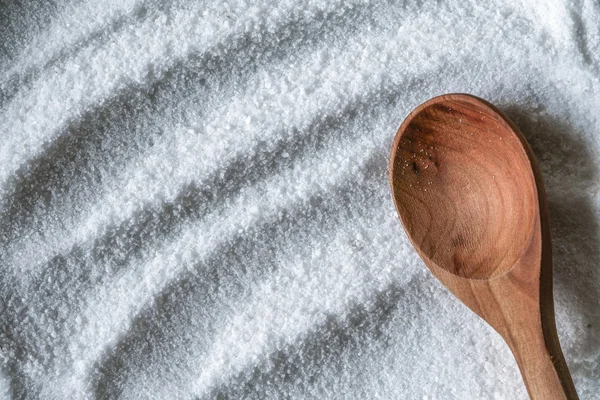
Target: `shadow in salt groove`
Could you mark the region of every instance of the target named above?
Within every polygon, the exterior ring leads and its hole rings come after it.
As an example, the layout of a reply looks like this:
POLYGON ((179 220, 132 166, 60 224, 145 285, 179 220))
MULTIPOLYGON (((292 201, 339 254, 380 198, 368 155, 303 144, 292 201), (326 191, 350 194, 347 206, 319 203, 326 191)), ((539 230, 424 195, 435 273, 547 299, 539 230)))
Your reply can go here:
MULTIPOLYGON (((389 340, 387 327, 399 308, 406 291, 417 292, 422 289, 419 285, 408 285, 404 288, 394 285, 374 294, 367 305, 359 303, 348 310, 345 316, 330 315, 324 324, 317 326, 307 335, 266 356, 264 361, 258 363, 242 373, 230 379, 223 385, 198 399, 254 399, 287 397, 292 388, 306 393, 324 373, 324 367, 339 369, 355 369, 356 365, 348 364, 347 353, 363 353, 368 346, 385 344, 389 340)), ((353 354, 349 356, 356 364, 361 362, 360 355, 353 354)))
POLYGON ((228 52, 223 52, 224 43, 219 43, 203 52, 190 54, 164 71, 158 71, 154 81, 140 85, 132 84, 124 90, 114 93, 114 97, 97 105, 66 126, 49 146, 19 169, 8 183, 9 194, 0 213, 0 245, 42 228, 43 223, 53 220, 56 215, 79 213, 95 198, 107 177, 118 175, 130 159, 141 157, 165 132, 156 126, 156 116, 179 114, 180 119, 185 120, 185 109, 191 107, 204 111, 209 98, 245 90, 237 83, 246 81, 266 64, 278 63, 321 44, 325 40, 347 40, 348 26, 358 29, 370 23, 374 5, 363 4, 341 14, 326 15, 317 12, 310 21, 290 20, 271 32, 264 26, 258 31, 248 32, 230 39, 228 52), (187 104, 191 96, 195 96, 193 104, 187 104))
POLYGON ((596 2, 589 2, 584 5, 584 1, 580 1, 574 2, 571 8, 569 15, 573 22, 573 39, 582 58, 584 65, 589 67, 597 77, 599 70, 597 48, 598 48, 596 39, 598 31, 597 24, 589 26, 583 18, 586 13, 589 21, 597 21, 600 13, 600 5, 596 2))
MULTIPOLYGON (((170 353, 169 361, 186 369, 185 365, 191 358, 200 360, 216 336, 219 323, 234 311, 229 309, 251 295, 252 288, 278 269, 282 258, 288 260, 292 257, 309 260, 312 249, 302 243, 311 243, 311 238, 320 237, 325 240, 340 226, 355 218, 353 207, 340 207, 340 204, 352 204, 357 197, 369 198, 372 189, 367 184, 352 188, 346 185, 340 188, 332 188, 326 197, 317 196, 307 199, 275 220, 266 221, 251 229, 249 233, 236 236, 215 250, 204 260, 160 292, 149 306, 132 321, 130 329, 109 352, 98 363, 96 369, 100 373, 93 378, 96 398, 111 398, 118 395, 130 377, 151 374, 155 378, 164 377, 162 354, 170 353), (287 246, 292 246, 292 249, 283 250, 287 246)), ((371 198, 378 202, 379 198, 371 198)))
MULTIPOLYGON (((596 184, 599 176, 597 161, 591 153, 584 137, 565 121, 539 112, 541 110, 527 110, 514 107, 509 107, 504 110, 523 132, 537 157, 544 178, 548 200, 552 239, 553 257, 554 286, 556 291, 565 292, 570 310, 580 313, 583 326, 577 329, 582 335, 577 337, 574 347, 576 353, 584 357, 591 357, 600 351, 600 259, 600 225, 594 212, 592 201, 585 189, 588 185, 596 184)), ((572 371, 575 372, 573 362, 565 357, 572 371)), ((585 375, 586 370, 576 371, 585 375)))
MULTIPOLYGON (((59 8, 70 0, 66 0, 62 5, 55 1, 40 1, 36 0, 6 1, 3 0, 0 4, 0 67, 9 67, 11 58, 17 57, 19 53, 35 35, 43 31, 58 13, 59 8)), ((0 87, 0 105, 5 94, 9 89, 4 87, 0 87)))
MULTIPOLYGON (((23 360, 27 359, 27 343, 12 331, 4 326, 0 325, 0 353, 7 358, 4 366, 9 378, 11 398, 16 399, 39 398, 39 394, 35 391, 32 379, 23 371, 22 366, 23 360)), ((3 311, 6 304, 0 303, 0 307, 2 307, 3 318, 12 318, 3 311)), ((20 311, 26 308, 21 304, 20 311)))

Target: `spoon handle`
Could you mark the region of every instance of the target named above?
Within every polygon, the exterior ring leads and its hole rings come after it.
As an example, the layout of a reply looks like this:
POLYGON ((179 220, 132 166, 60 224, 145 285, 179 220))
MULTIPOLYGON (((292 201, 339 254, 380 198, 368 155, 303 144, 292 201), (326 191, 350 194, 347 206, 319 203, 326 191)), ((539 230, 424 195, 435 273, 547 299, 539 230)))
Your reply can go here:
POLYGON ((531 400, 579 400, 556 336, 555 340, 549 340, 538 330, 529 334, 523 331, 517 336, 512 336, 512 344, 509 344, 519 367, 531 400))
POLYGON ((472 281, 468 283, 471 290, 453 290, 465 303, 478 306, 471 309, 481 316, 503 337, 516 359, 531 400, 578 400, 578 396, 561 349, 555 322, 550 263, 548 254, 544 259, 546 263, 539 275, 528 261, 527 257, 518 264, 504 277, 491 281, 472 281), (469 293, 477 297, 477 301, 468 301, 469 293), (539 279, 540 285, 534 285, 539 279))
MULTIPOLYGON (((579 400, 561 349, 556 329, 552 291, 552 281, 549 249, 547 247, 544 259, 545 264, 541 271, 535 269, 526 256, 505 275, 497 279, 489 281, 481 280, 459 280, 451 281, 445 280, 453 293, 493 327, 504 339, 513 353, 520 370, 531 400, 579 400)), ((433 267, 434 274, 444 279, 447 272, 433 267)))

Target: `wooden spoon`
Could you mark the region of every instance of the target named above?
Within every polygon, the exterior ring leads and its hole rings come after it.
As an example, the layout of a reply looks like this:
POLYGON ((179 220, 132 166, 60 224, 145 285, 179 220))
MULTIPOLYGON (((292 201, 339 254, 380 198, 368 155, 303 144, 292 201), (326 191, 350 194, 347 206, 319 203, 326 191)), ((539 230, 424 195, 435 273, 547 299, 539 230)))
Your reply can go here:
POLYGON ((393 196, 399 216, 413 245, 433 274, 458 298, 488 323, 503 337, 515 356, 530 397, 537 400, 569 399, 574 400, 578 398, 560 347, 555 324, 552 290, 551 242, 545 192, 541 174, 530 147, 516 126, 491 104, 474 96, 463 94, 450 94, 433 98, 413 110, 400 127, 393 144, 390 163, 390 177, 393 196))

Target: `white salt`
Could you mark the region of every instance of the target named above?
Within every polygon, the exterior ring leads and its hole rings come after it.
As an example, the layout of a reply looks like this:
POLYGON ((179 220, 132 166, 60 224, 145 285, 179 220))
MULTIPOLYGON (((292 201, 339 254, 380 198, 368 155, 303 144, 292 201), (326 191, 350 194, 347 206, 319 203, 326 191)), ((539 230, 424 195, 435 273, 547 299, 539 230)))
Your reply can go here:
POLYGON ((387 164, 392 138, 406 114, 429 97, 448 92, 471 92, 497 104, 522 128, 539 160, 547 188, 553 237, 556 314, 560 339, 581 400, 595 399, 600 391, 600 199, 599 195, 600 133, 600 9, 596 2, 447 1, 437 2, 288 0, 164 1, 125 0, 102 2, 65 0, 46 4, 34 1, 4 7, 0 71, 0 398, 63 399, 318 398, 353 399, 527 399, 526 391, 511 353, 496 333, 450 295, 425 268, 405 236, 393 206, 387 180, 387 164))

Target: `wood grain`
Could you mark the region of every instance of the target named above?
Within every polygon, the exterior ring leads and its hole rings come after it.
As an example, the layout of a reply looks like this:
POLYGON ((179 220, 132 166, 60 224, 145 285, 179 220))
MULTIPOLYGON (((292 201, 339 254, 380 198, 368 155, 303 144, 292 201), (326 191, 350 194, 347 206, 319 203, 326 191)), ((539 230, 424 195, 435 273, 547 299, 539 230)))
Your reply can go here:
POLYGON ((496 108, 484 100, 466 94, 451 94, 434 98, 415 109, 402 124, 394 140, 390 162, 390 175, 393 197, 401 220, 411 241, 433 274, 464 303, 493 327, 505 340, 515 356, 531 399, 542 400, 564 399, 573 400, 578 398, 561 350, 555 326, 552 285, 551 244, 545 192, 540 172, 531 149, 517 127, 496 108))

